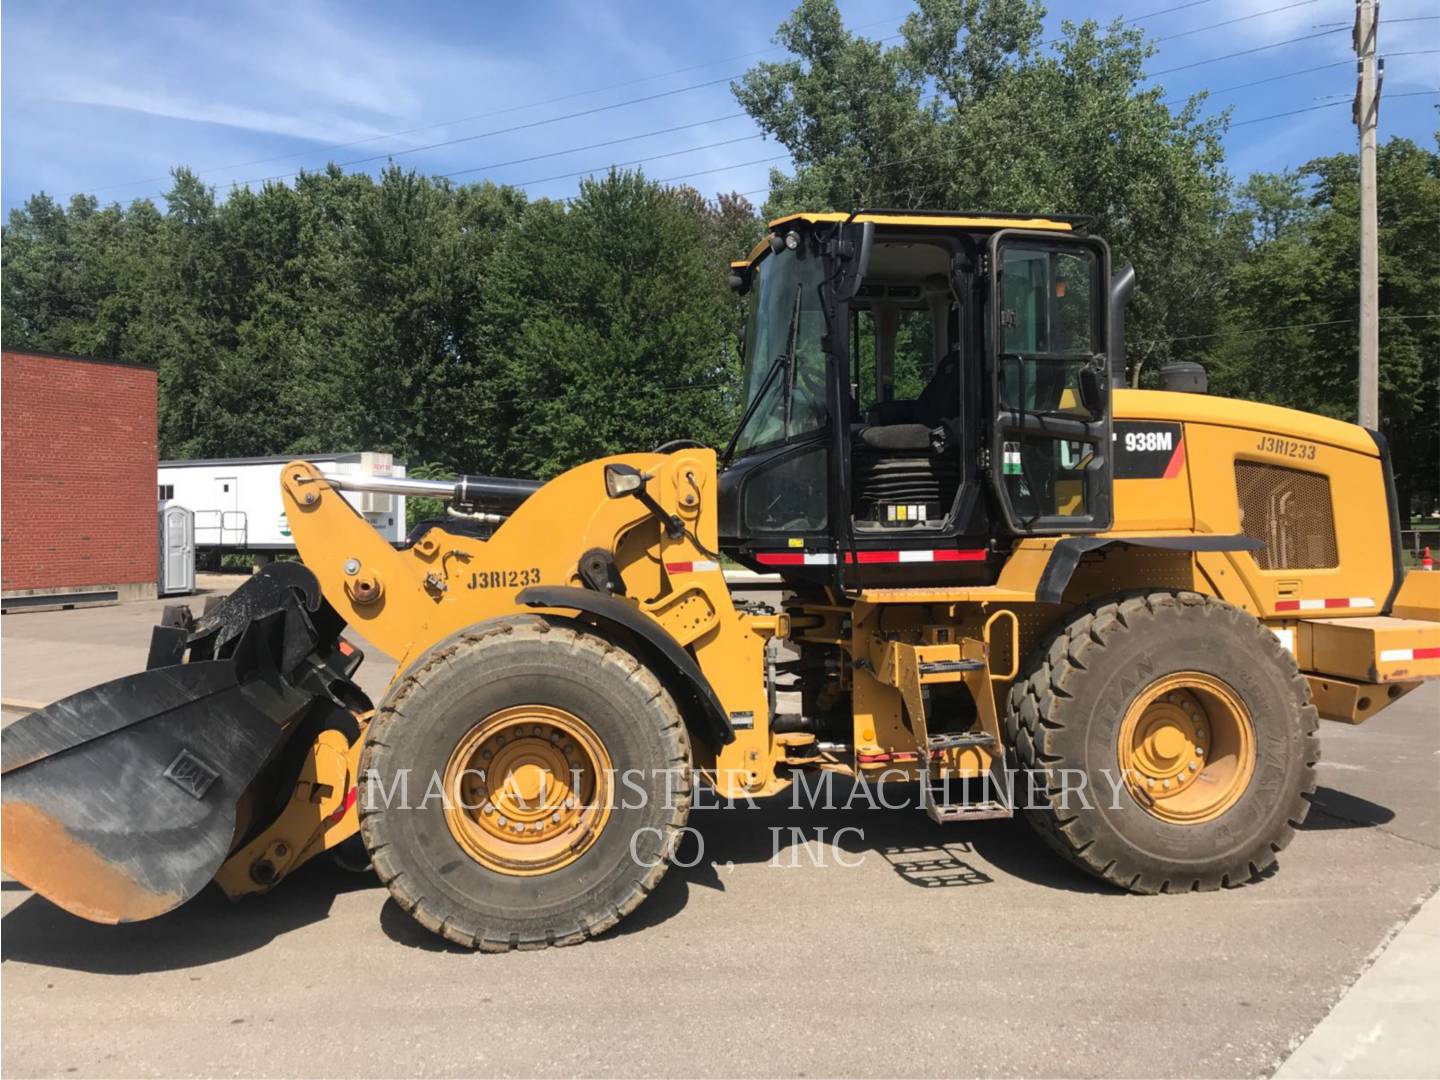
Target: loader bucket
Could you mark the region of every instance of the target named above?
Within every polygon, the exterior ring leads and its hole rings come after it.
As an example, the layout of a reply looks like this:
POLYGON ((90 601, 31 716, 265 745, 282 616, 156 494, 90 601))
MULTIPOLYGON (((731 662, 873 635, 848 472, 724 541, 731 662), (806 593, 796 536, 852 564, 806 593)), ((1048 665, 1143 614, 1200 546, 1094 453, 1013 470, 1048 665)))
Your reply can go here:
POLYGON ((333 709, 352 688, 346 670, 329 663, 341 623, 324 602, 312 575, 293 563, 253 578, 197 621, 180 608, 171 625, 157 627, 151 648, 151 669, 82 691, 18 720, 0 733, 0 827, 4 871, 72 913, 97 922, 116 923, 150 918, 171 910, 203 889, 252 823, 242 806, 262 816, 274 800, 255 788, 311 708, 333 709))

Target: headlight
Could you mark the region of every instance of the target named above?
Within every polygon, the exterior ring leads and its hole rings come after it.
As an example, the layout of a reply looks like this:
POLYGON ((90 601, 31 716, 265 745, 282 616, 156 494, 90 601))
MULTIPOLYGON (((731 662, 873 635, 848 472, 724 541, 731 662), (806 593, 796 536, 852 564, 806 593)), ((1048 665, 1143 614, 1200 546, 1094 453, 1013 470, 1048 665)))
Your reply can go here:
POLYGON ((631 495, 643 488, 645 480, 644 475, 632 466, 618 463, 613 463, 605 466, 604 474, 607 493, 610 498, 615 498, 631 495))

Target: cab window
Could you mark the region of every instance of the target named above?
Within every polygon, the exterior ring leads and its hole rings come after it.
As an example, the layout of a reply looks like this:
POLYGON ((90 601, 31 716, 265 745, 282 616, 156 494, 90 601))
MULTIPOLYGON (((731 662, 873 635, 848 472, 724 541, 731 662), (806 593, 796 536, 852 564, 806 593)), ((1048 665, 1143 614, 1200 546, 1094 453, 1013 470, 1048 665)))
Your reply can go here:
POLYGON ((1085 417, 1091 412, 1080 398, 1078 379, 1097 347, 1096 317, 1092 285, 1095 275, 1095 254, 1088 250, 1048 250, 1008 247, 1003 252, 1000 328, 1002 344, 1000 359, 1000 388, 1003 408, 1019 411, 1085 417))
POLYGON ((763 259, 756 267, 748 323, 744 377, 747 409, 754 407, 736 438, 733 453, 736 457, 818 431, 829 422, 826 404, 826 359, 822 346, 824 315, 821 303, 822 260, 817 253, 786 250, 763 259))

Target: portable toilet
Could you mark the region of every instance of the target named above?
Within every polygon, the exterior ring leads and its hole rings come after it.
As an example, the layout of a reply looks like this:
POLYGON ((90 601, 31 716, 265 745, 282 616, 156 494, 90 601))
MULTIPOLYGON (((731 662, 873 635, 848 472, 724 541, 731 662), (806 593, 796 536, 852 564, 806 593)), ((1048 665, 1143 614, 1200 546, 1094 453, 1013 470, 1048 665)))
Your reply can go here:
POLYGON ((159 560, 158 595, 163 596, 195 592, 196 561, 193 512, 185 507, 173 502, 163 502, 159 511, 159 560))

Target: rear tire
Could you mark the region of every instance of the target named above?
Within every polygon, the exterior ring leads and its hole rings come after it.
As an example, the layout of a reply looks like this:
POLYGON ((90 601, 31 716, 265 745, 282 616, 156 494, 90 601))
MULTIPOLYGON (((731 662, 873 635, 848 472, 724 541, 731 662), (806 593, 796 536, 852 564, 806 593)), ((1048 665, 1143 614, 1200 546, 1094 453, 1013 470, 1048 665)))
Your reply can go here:
POLYGON ((361 832, 377 873, 401 907, 429 929, 458 944, 490 951, 574 944, 604 932, 639 906, 665 873, 685 825, 691 799, 690 752, 686 727, 670 695, 647 666, 591 629, 568 621, 521 617, 484 625, 446 641, 409 669, 386 697, 370 726, 362 759, 359 796, 361 832))
POLYGON ((1214 598, 1191 592, 1156 592, 1106 601, 1084 612, 1053 635, 1011 688, 1005 733, 1021 768, 1016 794, 1028 821, 1051 847, 1083 870, 1135 893, 1211 890, 1251 880, 1269 869, 1307 815, 1319 756, 1318 717, 1293 657, 1269 630, 1247 613, 1214 598), (1087 786, 1082 801, 1074 791, 1082 775, 1087 786))

